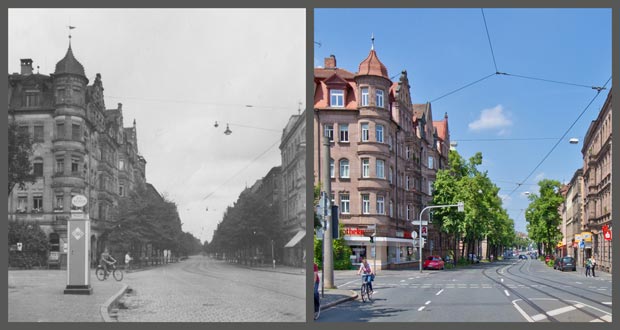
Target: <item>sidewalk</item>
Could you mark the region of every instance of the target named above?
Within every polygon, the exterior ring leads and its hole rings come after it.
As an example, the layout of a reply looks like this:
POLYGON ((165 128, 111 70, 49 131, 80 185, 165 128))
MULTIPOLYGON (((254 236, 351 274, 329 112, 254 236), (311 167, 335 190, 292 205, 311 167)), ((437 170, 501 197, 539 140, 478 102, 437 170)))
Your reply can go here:
POLYGON ((64 294, 67 278, 66 270, 9 270, 8 275, 8 322, 100 322, 111 321, 108 314, 108 308, 127 290, 127 285, 110 279, 103 281, 97 280, 92 269, 90 279, 93 292, 89 295, 82 295, 64 294))
POLYGON ((319 292, 321 304, 321 311, 334 306, 341 303, 356 299, 359 295, 354 291, 350 290, 336 289, 325 289, 323 295, 321 295, 321 289, 319 286, 319 292))

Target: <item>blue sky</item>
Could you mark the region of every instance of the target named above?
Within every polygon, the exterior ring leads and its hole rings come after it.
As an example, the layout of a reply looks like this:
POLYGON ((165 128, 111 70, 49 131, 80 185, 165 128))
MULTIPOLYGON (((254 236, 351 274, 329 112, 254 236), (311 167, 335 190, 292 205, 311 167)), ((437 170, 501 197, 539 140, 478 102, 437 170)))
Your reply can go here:
MULTIPOLYGON (((322 66, 324 58, 332 54, 336 56, 338 67, 356 72, 359 64, 369 53, 372 33, 375 38, 375 49, 379 58, 387 67, 389 76, 396 80, 402 70, 407 70, 413 102, 422 103, 432 100, 433 118, 438 121, 448 112, 451 139, 458 142, 457 151, 467 159, 479 150, 483 155, 483 170, 487 170, 491 179, 501 188, 500 195, 504 196, 504 206, 515 221, 516 230, 525 231, 526 222, 522 213, 528 203, 523 191, 537 192, 536 181, 545 178, 568 182, 578 168, 582 167, 582 142, 591 121, 595 119, 611 87, 611 81, 545 161, 515 192, 508 196, 535 168, 577 118, 596 94, 594 89, 501 75, 496 75, 448 96, 440 97, 456 89, 496 72, 481 9, 315 9, 315 41, 314 66, 322 66), (479 139, 521 139, 525 138, 549 138, 553 139, 483 141, 479 139), (579 137, 579 145, 568 144, 571 137, 579 137)), ((611 9, 483 9, 498 71, 513 74, 590 86, 603 86, 611 76, 611 9)))

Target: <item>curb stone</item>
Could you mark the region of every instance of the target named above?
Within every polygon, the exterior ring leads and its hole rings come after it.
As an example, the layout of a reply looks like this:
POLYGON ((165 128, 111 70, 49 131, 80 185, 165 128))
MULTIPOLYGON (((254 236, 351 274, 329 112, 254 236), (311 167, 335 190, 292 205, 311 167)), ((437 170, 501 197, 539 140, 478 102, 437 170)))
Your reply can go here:
POLYGON ((321 306, 321 310, 324 310, 330 308, 334 306, 348 301, 355 300, 358 296, 358 295, 355 291, 351 290, 349 290, 351 294, 350 295, 349 297, 343 298, 340 299, 321 306))
POLYGON ((112 306, 116 305, 117 303, 123 295, 127 291, 129 287, 127 284, 123 284, 123 287, 114 295, 105 302, 100 308, 100 314, 104 322, 117 322, 117 320, 112 319, 109 314, 110 310, 111 310, 112 306))

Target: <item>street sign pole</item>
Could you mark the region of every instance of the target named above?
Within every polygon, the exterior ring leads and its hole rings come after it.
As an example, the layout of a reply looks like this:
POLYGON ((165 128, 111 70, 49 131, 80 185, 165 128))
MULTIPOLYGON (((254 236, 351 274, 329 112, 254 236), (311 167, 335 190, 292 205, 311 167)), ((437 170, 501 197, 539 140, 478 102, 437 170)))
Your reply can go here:
POLYGON ((432 209, 441 208, 454 207, 458 207, 458 209, 459 213, 464 211, 464 204, 463 202, 459 202, 456 204, 446 205, 442 205, 428 206, 422 209, 419 215, 418 222, 419 220, 419 246, 418 244, 419 252, 419 270, 421 274, 422 272, 422 265, 423 261, 422 250, 422 216, 424 212, 424 211, 432 209))
POLYGON ((334 283, 334 271, 333 248, 333 242, 331 218, 329 214, 331 211, 331 190, 330 155, 330 150, 331 144, 328 136, 324 136, 322 145, 323 149, 322 155, 323 159, 322 174, 322 198, 325 204, 324 207, 325 212, 324 216, 324 220, 326 224, 323 243, 323 263, 324 275, 322 283, 326 288, 331 289, 335 288, 334 283))
MULTIPOLYGON (((70 218, 67 222, 68 250, 67 265, 67 284, 63 294, 83 294, 90 295, 93 291, 90 282, 90 225, 89 214, 82 209, 75 211, 72 210, 70 218)), ((72 206, 79 208, 85 207, 88 201, 86 197, 82 195, 77 195, 72 198, 72 206)))

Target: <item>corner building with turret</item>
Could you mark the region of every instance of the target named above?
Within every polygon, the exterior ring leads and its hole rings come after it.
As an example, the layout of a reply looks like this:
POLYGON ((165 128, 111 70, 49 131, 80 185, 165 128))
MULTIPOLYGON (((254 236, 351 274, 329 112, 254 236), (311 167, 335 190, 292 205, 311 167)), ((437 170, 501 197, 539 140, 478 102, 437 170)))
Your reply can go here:
MULTIPOLYGON (((432 197, 432 186, 437 170, 448 167, 449 137, 447 113, 441 121, 432 121, 431 104, 412 104, 409 80, 406 71, 402 71, 397 81, 392 81, 385 66, 379 59, 374 47, 360 64, 356 73, 337 67, 334 54, 325 59, 324 67, 314 68, 314 181, 317 185, 323 177, 323 171, 330 171, 332 204, 338 206, 339 220, 344 226, 346 243, 350 247, 353 265, 358 265, 362 257, 367 257, 379 269, 392 269, 417 265, 419 252, 417 240, 412 239, 412 231, 418 232, 418 226, 413 226, 412 221, 417 219, 421 210, 430 204, 432 197), (323 154, 321 150, 324 139, 330 139, 330 169, 321 168, 323 154), (374 242, 369 242, 374 234, 374 242)), ((427 243, 423 247, 424 256, 441 253, 446 244, 430 225, 423 233, 427 243)))
POLYGON ((66 261, 67 233, 67 220, 76 208, 71 205, 71 198, 78 194, 86 196, 89 202, 84 208, 91 220, 91 260, 96 261, 105 244, 104 230, 114 225, 110 215, 118 204, 119 199, 138 186, 146 185, 145 174, 146 160, 138 153, 136 123, 134 119, 132 127, 124 128, 122 106, 119 102, 117 109, 105 109, 101 76, 97 74, 90 85, 83 66, 75 57, 70 44, 65 56, 56 65, 54 73, 46 75, 33 72, 32 59, 21 59, 21 73, 8 74, 8 119, 19 124, 19 129, 29 132, 33 140, 33 150, 32 162, 36 181, 22 189, 16 185, 8 197, 8 220, 39 224, 48 237, 51 244, 50 257, 62 264, 66 261))

